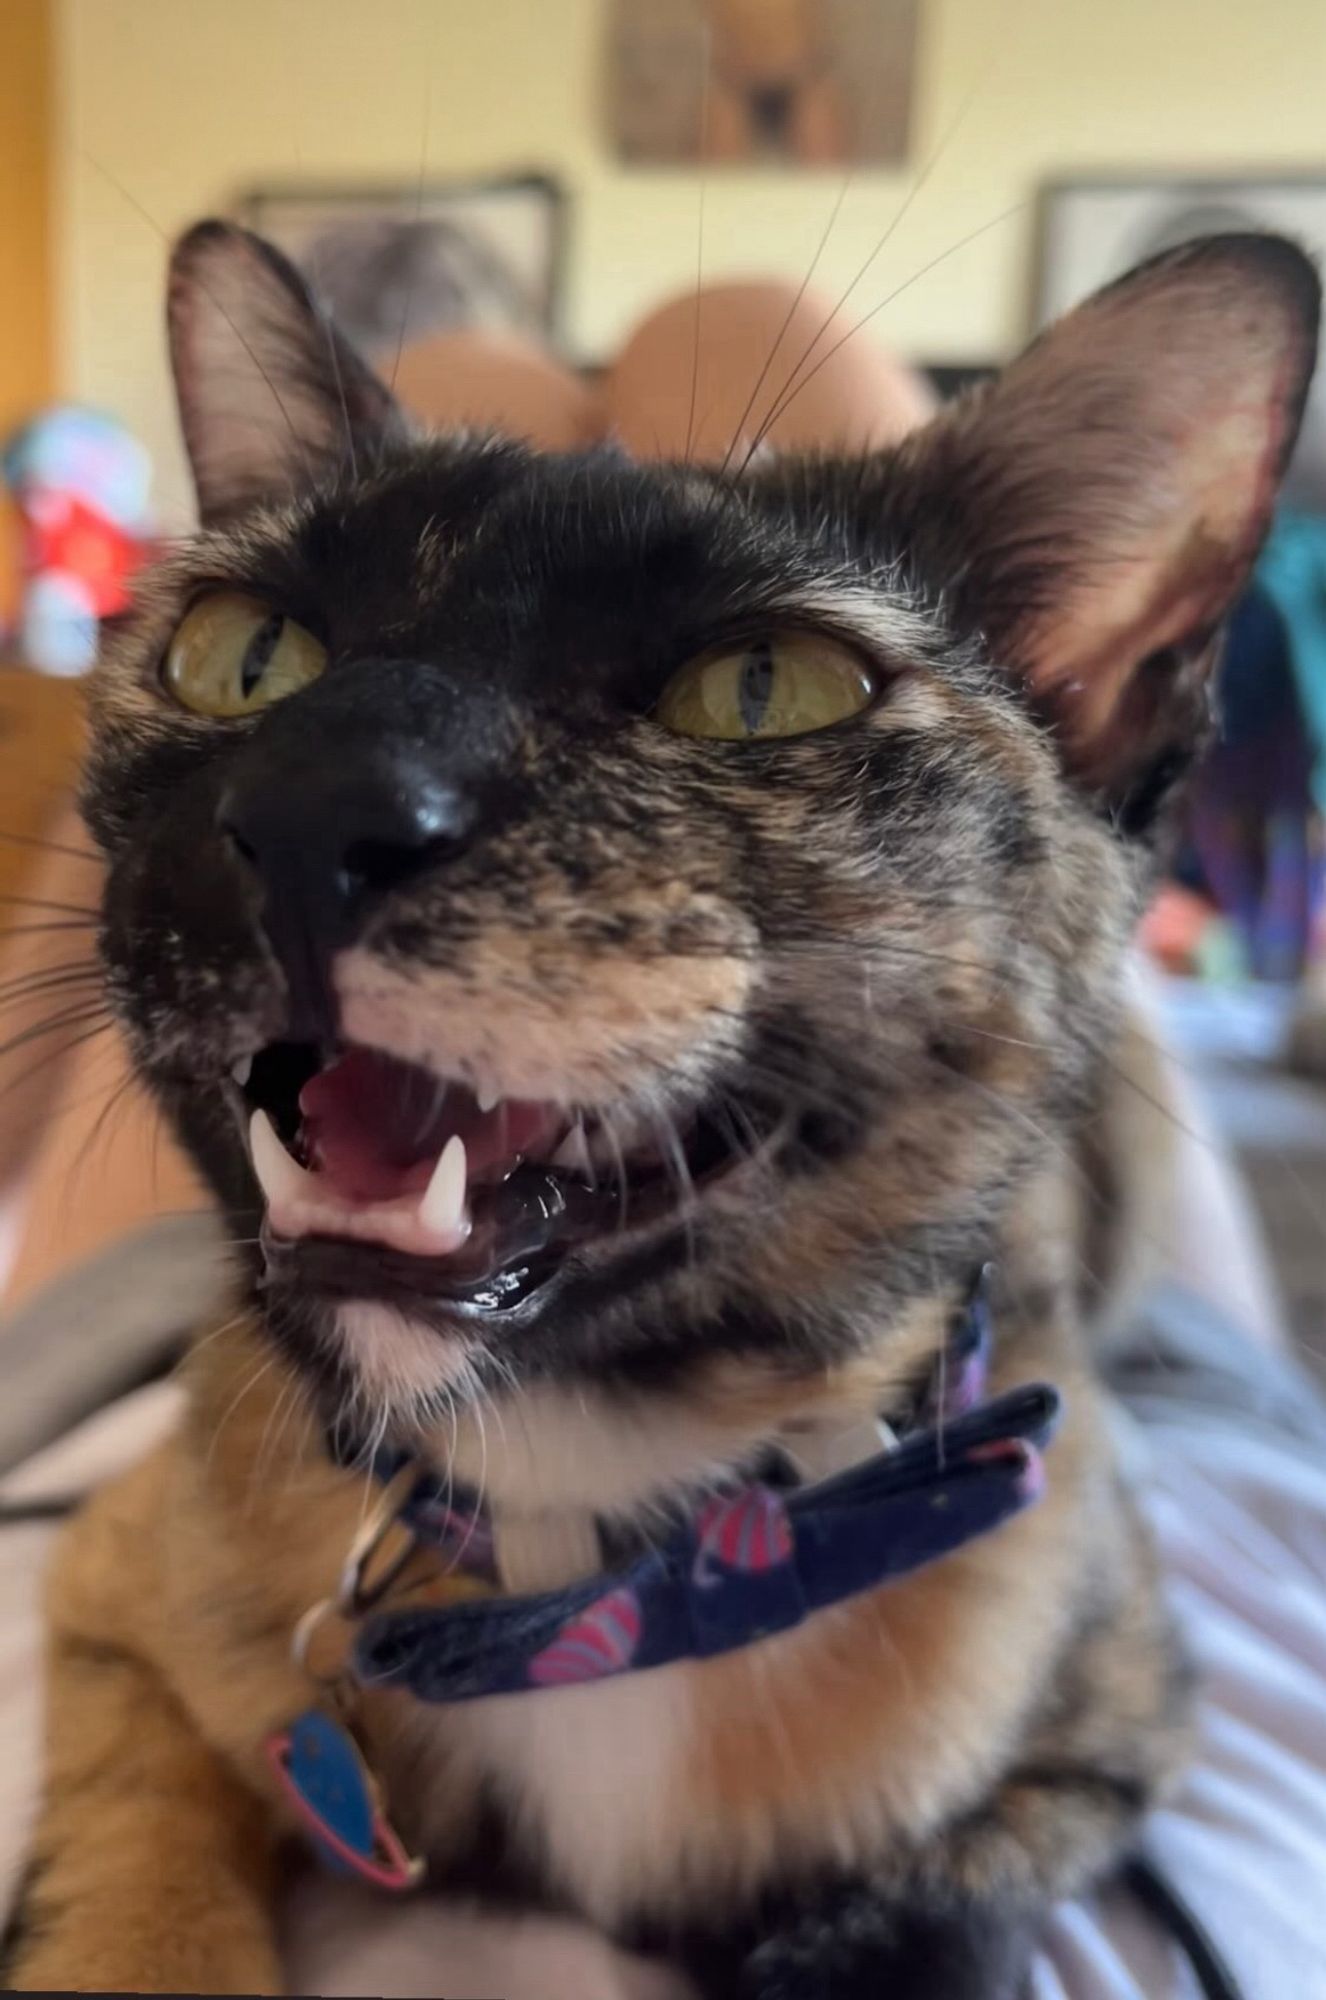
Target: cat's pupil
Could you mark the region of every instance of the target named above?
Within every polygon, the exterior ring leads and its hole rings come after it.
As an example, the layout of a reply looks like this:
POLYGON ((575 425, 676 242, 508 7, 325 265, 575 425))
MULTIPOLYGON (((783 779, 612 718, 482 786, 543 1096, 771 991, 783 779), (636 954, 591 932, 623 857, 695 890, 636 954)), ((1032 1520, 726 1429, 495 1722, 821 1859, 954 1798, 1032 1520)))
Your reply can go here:
POLYGON ((738 685, 738 705, 743 726, 751 734, 757 733, 767 714, 772 693, 775 668, 772 643, 766 640, 750 645, 743 656, 738 685))
POLYGON ((241 690, 245 698, 249 697, 262 679, 280 639, 285 621, 280 613, 272 613, 258 627, 250 639, 241 660, 240 671, 241 690))

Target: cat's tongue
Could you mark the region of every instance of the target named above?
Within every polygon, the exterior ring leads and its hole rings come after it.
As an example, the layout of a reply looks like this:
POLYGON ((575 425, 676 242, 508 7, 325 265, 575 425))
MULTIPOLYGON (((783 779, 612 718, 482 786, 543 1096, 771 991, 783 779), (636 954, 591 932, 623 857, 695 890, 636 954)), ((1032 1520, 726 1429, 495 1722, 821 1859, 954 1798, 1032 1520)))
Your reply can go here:
POLYGON ((454 1136, 463 1140, 470 1182, 501 1181, 520 1161, 555 1143, 562 1120, 553 1106, 509 1099, 483 1110, 473 1093, 458 1083, 445 1083, 423 1070, 369 1049, 353 1049, 311 1078, 300 1094, 302 1148, 312 1170, 325 1179, 329 1191, 349 1202, 376 1204, 426 1189, 442 1150, 454 1136))

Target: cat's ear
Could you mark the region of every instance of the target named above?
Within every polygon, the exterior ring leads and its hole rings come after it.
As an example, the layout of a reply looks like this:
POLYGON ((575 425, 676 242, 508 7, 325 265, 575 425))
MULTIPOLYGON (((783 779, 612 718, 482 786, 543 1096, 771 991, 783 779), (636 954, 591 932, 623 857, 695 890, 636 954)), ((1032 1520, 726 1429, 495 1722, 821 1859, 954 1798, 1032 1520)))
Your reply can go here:
POLYGON ((170 264, 167 312, 170 351, 183 432, 204 524, 222 522, 259 500, 278 499, 338 472, 371 464, 387 439, 405 428, 391 395, 334 327, 295 268, 267 242, 232 224, 206 220, 189 231, 176 245, 170 264))
POLYGON ((994 658, 1023 676, 1075 776, 1121 809, 1144 788, 1154 790, 1202 738, 1221 619, 1243 588, 1269 523, 1277 486, 1297 434, 1316 349, 1321 287, 1310 261, 1289 242, 1269 236, 1235 235, 1204 240, 1158 258, 1087 301, 1048 330, 986 392, 942 417, 903 448, 918 486, 920 536, 961 626, 982 631, 994 658))

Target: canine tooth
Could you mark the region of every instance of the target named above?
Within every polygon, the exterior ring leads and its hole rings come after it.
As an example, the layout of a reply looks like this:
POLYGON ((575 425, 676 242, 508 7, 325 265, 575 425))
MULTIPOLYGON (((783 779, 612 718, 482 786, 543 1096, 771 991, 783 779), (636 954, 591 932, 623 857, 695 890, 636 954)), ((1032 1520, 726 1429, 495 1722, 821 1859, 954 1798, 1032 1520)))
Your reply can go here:
POLYGON ((501 1094, 492 1079, 486 1079, 476 1087, 475 1094, 479 1112, 486 1114, 494 1110, 501 1100, 501 1094))
POLYGON ((237 1060, 232 1066, 230 1073, 236 1084, 242 1088, 247 1085, 251 1073, 253 1060, 252 1054, 248 1054, 237 1060))
POLYGON ((282 1198, 297 1198, 303 1195, 312 1177, 288 1153, 265 1110, 257 1108, 252 1115, 249 1129, 251 1158, 255 1174, 268 1204, 282 1198))
POLYGON ((576 1123, 570 1130, 551 1156, 550 1164, 582 1175, 591 1181, 595 1175, 583 1123, 576 1123))
POLYGON ((427 1228, 439 1235, 458 1235, 466 1230, 467 1157, 464 1142, 459 1134, 453 1134, 442 1150, 419 1207, 419 1220, 427 1228))

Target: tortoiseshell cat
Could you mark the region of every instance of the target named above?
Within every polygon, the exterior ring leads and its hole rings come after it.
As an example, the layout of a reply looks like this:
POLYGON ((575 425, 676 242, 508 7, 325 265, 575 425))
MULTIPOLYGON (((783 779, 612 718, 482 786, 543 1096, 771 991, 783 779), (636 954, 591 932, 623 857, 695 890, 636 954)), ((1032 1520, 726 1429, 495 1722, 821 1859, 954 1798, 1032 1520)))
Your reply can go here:
MULTIPOLYGON (((183 1433, 73 1524, 53 1584, 48 1787, 10 1975, 23 1987, 273 1990, 277 1835, 291 1830, 292 1721, 318 1703, 290 1637, 335 1584, 367 1501, 354 1450, 410 1454, 490 1550, 490 1568, 428 1536, 396 1582, 434 1637, 531 1592, 574 1610, 515 1691, 455 1702, 356 1684, 329 1710, 362 1744, 401 1840, 447 1880, 504 1880, 684 1965, 706 1996, 1006 2000, 1020 1989, 1039 1910, 1107 1869, 1184 1753, 1183 1682, 1089 1364, 1072 1153, 1093 1116, 1120 1003, 1121 963, 1170 793, 1203 736, 1218 627, 1257 553, 1315 357, 1318 283, 1304 256, 1278 238, 1222 237, 1165 256, 1072 313, 985 390, 891 452, 857 462, 775 461, 739 475, 413 435, 277 254, 231 227, 203 224, 176 251, 169 293, 173 359, 204 529, 160 566, 97 676, 85 812, 109 864, 102 942, 110 988, 139 1065, 233 1220, 245 1317, 197 1348, 183 1433), (909 1557, 880 1530, 875 1585, 834 1592, 797 1510, 835 1468, 851 1487, 932 1448, 917 1418, 983 1266, 993 1268, 991 1394, 1051 1381, 1065 1401, 1039 1504, 909 1557), (575 1595, 580 1576, 618 1577, 675 1534, 697 1536, 688 1628, 652 1666, 649 1594, 575 1595), (727 1649, 699 1633, 701 1589, 784 1589, 792 1560, 815 1607, 750 1619, 727 1649), (874 1459, 877 1417, 904 1435, 896 1459, 874 1459)), ((1006 1437, 953 1461, 979 1483, 1035 1456, 1006 1437)), ((382 1874, 400 1860, 383 1824, 370 1838, 382 1874)))

